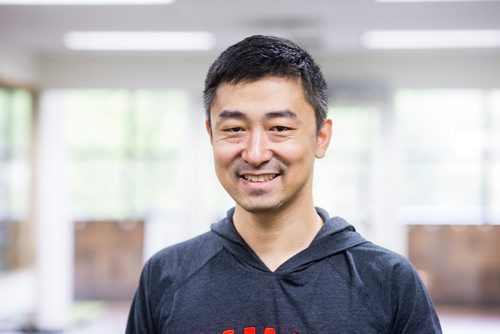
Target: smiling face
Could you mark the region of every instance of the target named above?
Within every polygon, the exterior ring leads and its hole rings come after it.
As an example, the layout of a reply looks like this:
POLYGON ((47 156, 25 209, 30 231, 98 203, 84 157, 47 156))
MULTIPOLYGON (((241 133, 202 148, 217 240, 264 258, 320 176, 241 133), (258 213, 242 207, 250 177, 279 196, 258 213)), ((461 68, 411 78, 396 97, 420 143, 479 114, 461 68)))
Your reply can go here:
POLYGON ((216 174, 225 189, 235 201, 237 206, 249 212, 268 212, 284 209, 292 205, 312 205, 312 180, 314 159, 323 157, 328 146, 331 133, 331 121, 325 121, 318 133, 314 110, 306 100, 299 80, 291 78, 267 77, 256 81, 233 84, 222 84, 217 88, 214 102, 210 111, 211 126, 207 120, 207 126, 212 142, 216 174))

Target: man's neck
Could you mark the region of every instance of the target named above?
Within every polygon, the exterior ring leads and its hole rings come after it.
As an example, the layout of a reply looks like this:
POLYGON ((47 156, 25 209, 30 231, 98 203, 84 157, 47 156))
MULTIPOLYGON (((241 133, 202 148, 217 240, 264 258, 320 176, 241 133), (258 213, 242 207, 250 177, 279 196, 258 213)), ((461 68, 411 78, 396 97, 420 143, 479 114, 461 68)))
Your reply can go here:
POLYGON ((275 271, 279 266, 298 253, 308 247, 322 226, 323 221, 316 211, 312 204, 305 210, 303 205, 299 208, 294 209, 282 210, 274 212, 252 213, 247 211, 240 207, 236 206, 233 219, 236 230, 270 270, 275 271))

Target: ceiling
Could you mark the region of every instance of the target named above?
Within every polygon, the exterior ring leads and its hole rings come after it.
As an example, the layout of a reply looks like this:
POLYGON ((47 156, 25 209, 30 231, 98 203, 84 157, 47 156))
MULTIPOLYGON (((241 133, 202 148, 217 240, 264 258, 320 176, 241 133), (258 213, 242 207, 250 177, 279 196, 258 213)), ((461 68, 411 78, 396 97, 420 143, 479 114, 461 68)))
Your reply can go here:
MULTIPOLYGON (((0 5, 0 48, 21 52, 26 55, 63 55, 78 52, 65 49, 61 42, 64 33, 70 31, 93 31, 97 30, 126 31, 209 31, 215 35, 217 52, 248 35, 257 34, 273 34, 291 38, 306 48, 318 53, 335 54, 341 53, 345 54, 366 52, 359 44, 360 33, 367 30, 422 29, 500 29, 500 1, 469 1, 426 3, 381 3, 371 0, 311 0, 307 1, 289 0, 254 0, 250 1, 224 0, 177 0, 174 4, 166 5, 92 6, 24 6, 0 5)), ((497 48, 488 52, 500 52, 497 48)))

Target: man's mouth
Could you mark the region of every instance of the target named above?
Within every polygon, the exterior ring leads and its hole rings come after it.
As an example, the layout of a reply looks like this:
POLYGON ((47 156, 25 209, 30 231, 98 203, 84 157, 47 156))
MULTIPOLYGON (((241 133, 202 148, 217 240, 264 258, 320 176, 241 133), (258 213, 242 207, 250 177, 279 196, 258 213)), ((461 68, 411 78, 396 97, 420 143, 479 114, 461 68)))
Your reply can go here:
POLYGON ((246 174, 240 176, 247 181, 252 182, 266 182, 270 181, 278 176, 280 174, 267 174, 255 175, 246 174))

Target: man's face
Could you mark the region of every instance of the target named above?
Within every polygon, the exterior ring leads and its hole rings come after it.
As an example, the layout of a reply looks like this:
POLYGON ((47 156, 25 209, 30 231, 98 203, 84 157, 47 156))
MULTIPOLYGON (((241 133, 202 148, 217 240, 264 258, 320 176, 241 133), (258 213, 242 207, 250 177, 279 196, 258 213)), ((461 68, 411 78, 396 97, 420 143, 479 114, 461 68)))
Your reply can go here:
POLYGON ((268 212, 281 209, 291 205, 312 203, 312 180, 314 159, 323 157, 328 145, 331 133, 331 121, 325 121, 318 134, 314 109, 306 100, 299 80, 291 78, 267 77, 253 82, 244 82, 236 84, 223 84, 218 87, 213 105, 210 111, 211 125, 207 122, 207 129, 211 137, 216 173, 222 185, 239 206, 249 212, 268 212))

